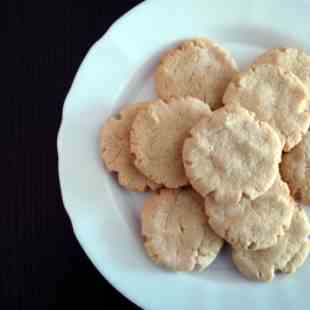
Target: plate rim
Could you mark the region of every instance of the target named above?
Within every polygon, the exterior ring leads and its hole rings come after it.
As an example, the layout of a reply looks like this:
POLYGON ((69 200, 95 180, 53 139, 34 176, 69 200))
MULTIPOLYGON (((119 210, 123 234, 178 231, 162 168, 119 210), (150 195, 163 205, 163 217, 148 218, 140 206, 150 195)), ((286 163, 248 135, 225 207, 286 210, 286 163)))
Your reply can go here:
POLYGON ((57 134, 56 143, 58 164, 57 162, 57 168, 59 185, 61 198, 63 207, 69 219, 73 234, 80 246, 84 253, 100 275, 115 289, 121 294, 129 301, 133 303, 137 306, 143 309, 143 305, 138 302, 134 296, 129 296, 125 290, 118 286, 108 274, 101 270, 93 257, 87 252, 79 235, 77 229, 74 224, 68 208, 64 202, 64 196, 63 191, 62 180, 60 176, 60 163, 59 159, 61 152, 61 142, 63 130, 64 122, 65 111, 68 99, 75 85, 81 71, 87 63, 87 59, 92 51, 96 48, 97 44, 110 35, 110 34, 120 23, 124 23, 130 15, 135 13, 137 9, 142 8, 150 3, 146 0, 136 5, 116 19, 108 28, 104 34, 97 40, 93 43, 86 53, 84 57, 75 74, 70 87, 65 97, 63 107, 62 106, 61 118, 57 134))

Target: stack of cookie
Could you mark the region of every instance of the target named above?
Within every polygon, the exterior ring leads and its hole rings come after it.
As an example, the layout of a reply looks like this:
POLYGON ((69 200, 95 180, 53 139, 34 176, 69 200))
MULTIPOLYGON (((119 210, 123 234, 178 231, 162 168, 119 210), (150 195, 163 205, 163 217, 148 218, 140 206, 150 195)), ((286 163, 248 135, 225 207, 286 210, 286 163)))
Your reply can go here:
POLYGON ((195 39, 187 41, 163 56, 155 74, 156 91, 160 99, 131 105, 121 110, 119 118, 110 118, 102 128, 101 152, 102 158, 108 170, 117 173, 120 185, 130 191, 151 191, 155 192, 145 202, 142 214, 142 232, 147 253, 156 263, 176 271, 203 270, 214 261, 225 241, 232 246, 232 259, 238 270, 246 277, 264 281, 272 280, 276 271, 291 273, 303 264, 310 251, 310 225, 305 212, 298 203, 310 204, 310 112, 310 57, 298 49, 273 49, 260 56, 252 66, 240 74, 231 55, 217 44, 206 39, 195 39))

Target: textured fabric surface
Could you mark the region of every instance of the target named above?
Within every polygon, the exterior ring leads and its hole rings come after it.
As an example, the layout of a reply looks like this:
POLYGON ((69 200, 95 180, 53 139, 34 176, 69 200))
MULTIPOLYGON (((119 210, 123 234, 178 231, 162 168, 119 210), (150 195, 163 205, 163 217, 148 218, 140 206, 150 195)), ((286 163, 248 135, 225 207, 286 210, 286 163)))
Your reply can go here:
POLYGON ((102 1, 2 1, 2 37, 2 73, 5 78, 1 88, 2 104, 1 122, 4 160, 2 174, 5 178, 5 186, 2 192, 2 198, 0 224, 0 261, 1 265, 0 280, 0 308, 13 310, 34 309, 74 309, 78 307, 95 308, 98 303, 102 309, 136 307, 115 290, 95 269, 78 244, 73 234, 70 222, 63 207, 59 188, 57 168, 56 137, 60 122, 63 103, 78 67, 92 44, 101 37, 112 23, 119 17, 141 1, 116 0, 111 3, 102 1))

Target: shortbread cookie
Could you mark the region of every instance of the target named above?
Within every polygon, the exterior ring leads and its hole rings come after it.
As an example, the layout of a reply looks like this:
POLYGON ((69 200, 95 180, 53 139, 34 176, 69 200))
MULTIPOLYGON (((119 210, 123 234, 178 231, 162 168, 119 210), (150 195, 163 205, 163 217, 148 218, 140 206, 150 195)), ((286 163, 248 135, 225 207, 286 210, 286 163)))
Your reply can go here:
POLYGON ((159 100, 153 103, 143 110, 138 113, 133 123, 130 137, 131 149, 136 158, 134 162, 137 168, 146 176, 157 184, 161 184, 168 188, 176 188, 188 184, 188 179, 186 178, 182 161, 182 149, 185 137, 188 135, 190 129, 203 117, 211 113, 208 105, 197 99, 188 97, 184 98, 171 99, 168 103, 159 100))
POLYGON ((310 231, 310 225, 306 214, 304 210, 297 207, 295 209, 291 225, 289 231, 284 236, 280 238, 277 244, 273 247, 268 249, 256 251, 239 250, 235 249, 232 255, 233 261, 238 270, 247 278, 262 281, 271 281, 274 277, 275 272, 294 273, 305 261, 310 251, 310 243, 309 239, 310 231))
POLYGON ((140 103, 127 106, 121 110, 119 119, 113 118, 108 119, 101 131, 101 156, 105 164, 109 171, 117 172, 120 185, 124 186, 127 190, 143 192, 149 189, 155 190, 160 187, 160 186, 149 180, 137 170, 133 163, 133 157, 130 153, 129 140, 130 129, 133 121, 138 111, 146 108, 149 103, 140 103))
POLYGON ((160 98, 167 100, 172 97, 187 96, 192 96, 200 99, 208 103, 213 110, 221 106, 224 92, 233 75, 237 72, 237 66, 235 61, 232 57, 229 52, 207 39, 194 39, 183 43, 178 47, 170 51, 162 57, 161 62, 156 71, 155 78, 156 91, 160 98))
POLYGON ((281 159, 281 144, 278 136, 274 130, 266 123, 255 119, 253 114, 242 108, 230 106, 215 111, 210 116, 203 119, 191 130, 191 136, 186 139, 183 150, 183 159, 186 173, 192 185, 196 191, 205 197, 212 192, 215 200, 219 203, 238 203, 243 194, 253 200, 266 192, 273 184, 278 173, 278 165, 281 159))
POLYGON ((310 112, 304 112, 308 109, 309 99, 306 88, 298 78, 293 73, 286 71, 279 66, 267 64, 254 65, 247 71, 235 77, 226 90, 223 100, 224 104, 229 105, 241 106, 255 113, 258 119, 269 123, 277 132, 285 151, 288 151, 301 141, 302 137, 306 132, 310 125, 310 112))
POLYGON ((168 189, 163 189, 158 193, 152 195, 145 203, 142 213, 142 233, 144 237, 146 250, 151 259, 156 263, 176 271, 185 271, 202 270, 211 264, 218 254, 223 244, 223 240, 214 233, 207 224, 207 218, 203 210, 203 199, 190 188, 174 190, 168 189))
POLYGON ((295 204, 290 194, 287 184, 281 180, 279 175, 272 187, 263 195, 252 201, 246 197, 242 197, 241 201, 236 205, 228 204, 218 204, 208 195, 205 201, 205 211, 209 218, 209 223, 212 229, 234 247, 250 250, 255 250, 268 248, 274 246, 278 241, 279 237, 283 236, 288 229, 294 212, 295 204))
POLYGON ((281 173, 283 178, 288 184, 295 199, 305 204, 310 204, 310 132, 307 132, 303 139, 301 143, 300 143, 288 153, 284 154, 280 168, 281 173))
POLYGON ((306 54, 303 50, 294 48, 274 48, 269 50, 259 57, 257 59, 255 63, 258 64, 271 64, 278 65, 285 69, 285 70, 290 71, 296 75, 303 83, 306 87, 310 94, 310 56, 306 54))

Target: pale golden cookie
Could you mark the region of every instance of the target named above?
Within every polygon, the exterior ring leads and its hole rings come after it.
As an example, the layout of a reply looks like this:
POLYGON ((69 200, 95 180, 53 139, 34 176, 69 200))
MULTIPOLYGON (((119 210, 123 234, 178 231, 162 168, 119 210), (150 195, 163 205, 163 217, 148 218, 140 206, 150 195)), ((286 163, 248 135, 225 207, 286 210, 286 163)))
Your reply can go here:
POLYGON ((124 186, 127 190, 143 192, 149 189, 155 190, 159 188, 160 186, 149 180, 137 170, 133 163, 134 157, 130 154, 129 139, 130 129, 137 112, 147 107, 149 103, 140 103, 127 106, 121 110, 119 119, 113 118, 108 119, 101 131, 101 140, 100 144, 101 152, 101 156, 105 164, 109 171, 117 172, 120 185, 124 186))
POLYGON ((167 100, 173 97, 188 96, 192 96, 207 102, 213 110, 222 106, 222 98, 225 90, 232 77, 237 71, 237 66, 235 61, 230 54, 230 53, 215 43, 204 38, 187 41, 178 47, 169 51, 167 54, 162 57, 161 62, 156 71, 155 78, 155 85, 158 96, 164 100, 167 100))
POLYGON ((290 194, 287 184, 281 180, 279 175, 272 187, 264 194, 256 199, 251 201, 249 198, 243 197, 237 205, 229 204, 218 204, 208 195, 205 201, 205 211, 209 218, 209 223, 212 229, 220 236, 230 243, 233 247, 251 250, 255 250, 267 248, 275 245, 278 241, 279 237, 283 236, 288 229, 294 212, 295 204, 290 194))
POLYGON ((308 132, 303 138, 302 142, 300 143, 288 153, 284 154, 280 168, 281 173, 283 178, 288 184, 295 199, 305 204, 310 204, 310 132, 308 132))
POLYGON ((310 112, 304 112, 308 109, 309 99, 306 88, 298 78, 293 73, 286 71, 279 66, 267 64, 254 65, 247 71, 235 77, 226 90, 223 100, 224 104, 229 105, 241 106, 255 113, 258 119, 269 123, 277 132, 285 151, 288 151, 301 141, 302 137, 306 132, 310 125, 310 112))
POLYGON ((136 158, 134 162, 137 168, 146 176, 157 184, 161 184, 168 188, 176 188, 188 184, 188 179, 186 178, 182 161, 182 149, 184 141, 190 130, 202 117, 211 114, 208 105, 197 99, 187 97, 172 99, 167 103, 160 100, 153 103, 143 110, 138 113, 133 123, 130 137, 131 149, 136 158))
POLYGON ((145 241, 144 244, 147 252, 154 262, 172 270, 179 271, 185 271, 202 270, 211 264, 221 250, 224 241, 214 233, 208 225, 206 216, 203 210, 203 199, 190 188, 174 190, 168 189, 162 189, 160 193, 154 194, 146 201, 142 213, 142 232, 145 241))
POLYGON ((310 243, 309 239, 310 231, 310 225, 306 214, 304 210, 297 207, 296 206, 289 231, 285 235, 281 237, 276 245, 268 249, 256 251, 239 250, 235 249, 232 255, 233 261, 238 270, 246 277, 250 279, 262 281, 269 281, 273 280, 275 272, 294 273, 305 262, 310 250, 310 243))
POLYGON ((281 159, 281 144, 278 136, 274 130, 266 123, 255 119, 253 114, 242 108, 230 106, 215 111, 210 116, 203 119, 191 130, 191 136, 185 140, 183 151, 183 158, 186 174, 195 190, 205 197, 212 192, 215 199, 218 203, 238 203, 243 194, 247 196, 252 200, 265 193, 273 184, 278 173, 278 165, 281 159))
POLYGON ((254 62, 257 64, 271 64, 278 65, 285 69, 285 70, 290 71, 296 75, 304 84, 310 93, 310 56, 306 54, 303 50, 294 48, 274 48, 267 51, 262 55, 254 62))

